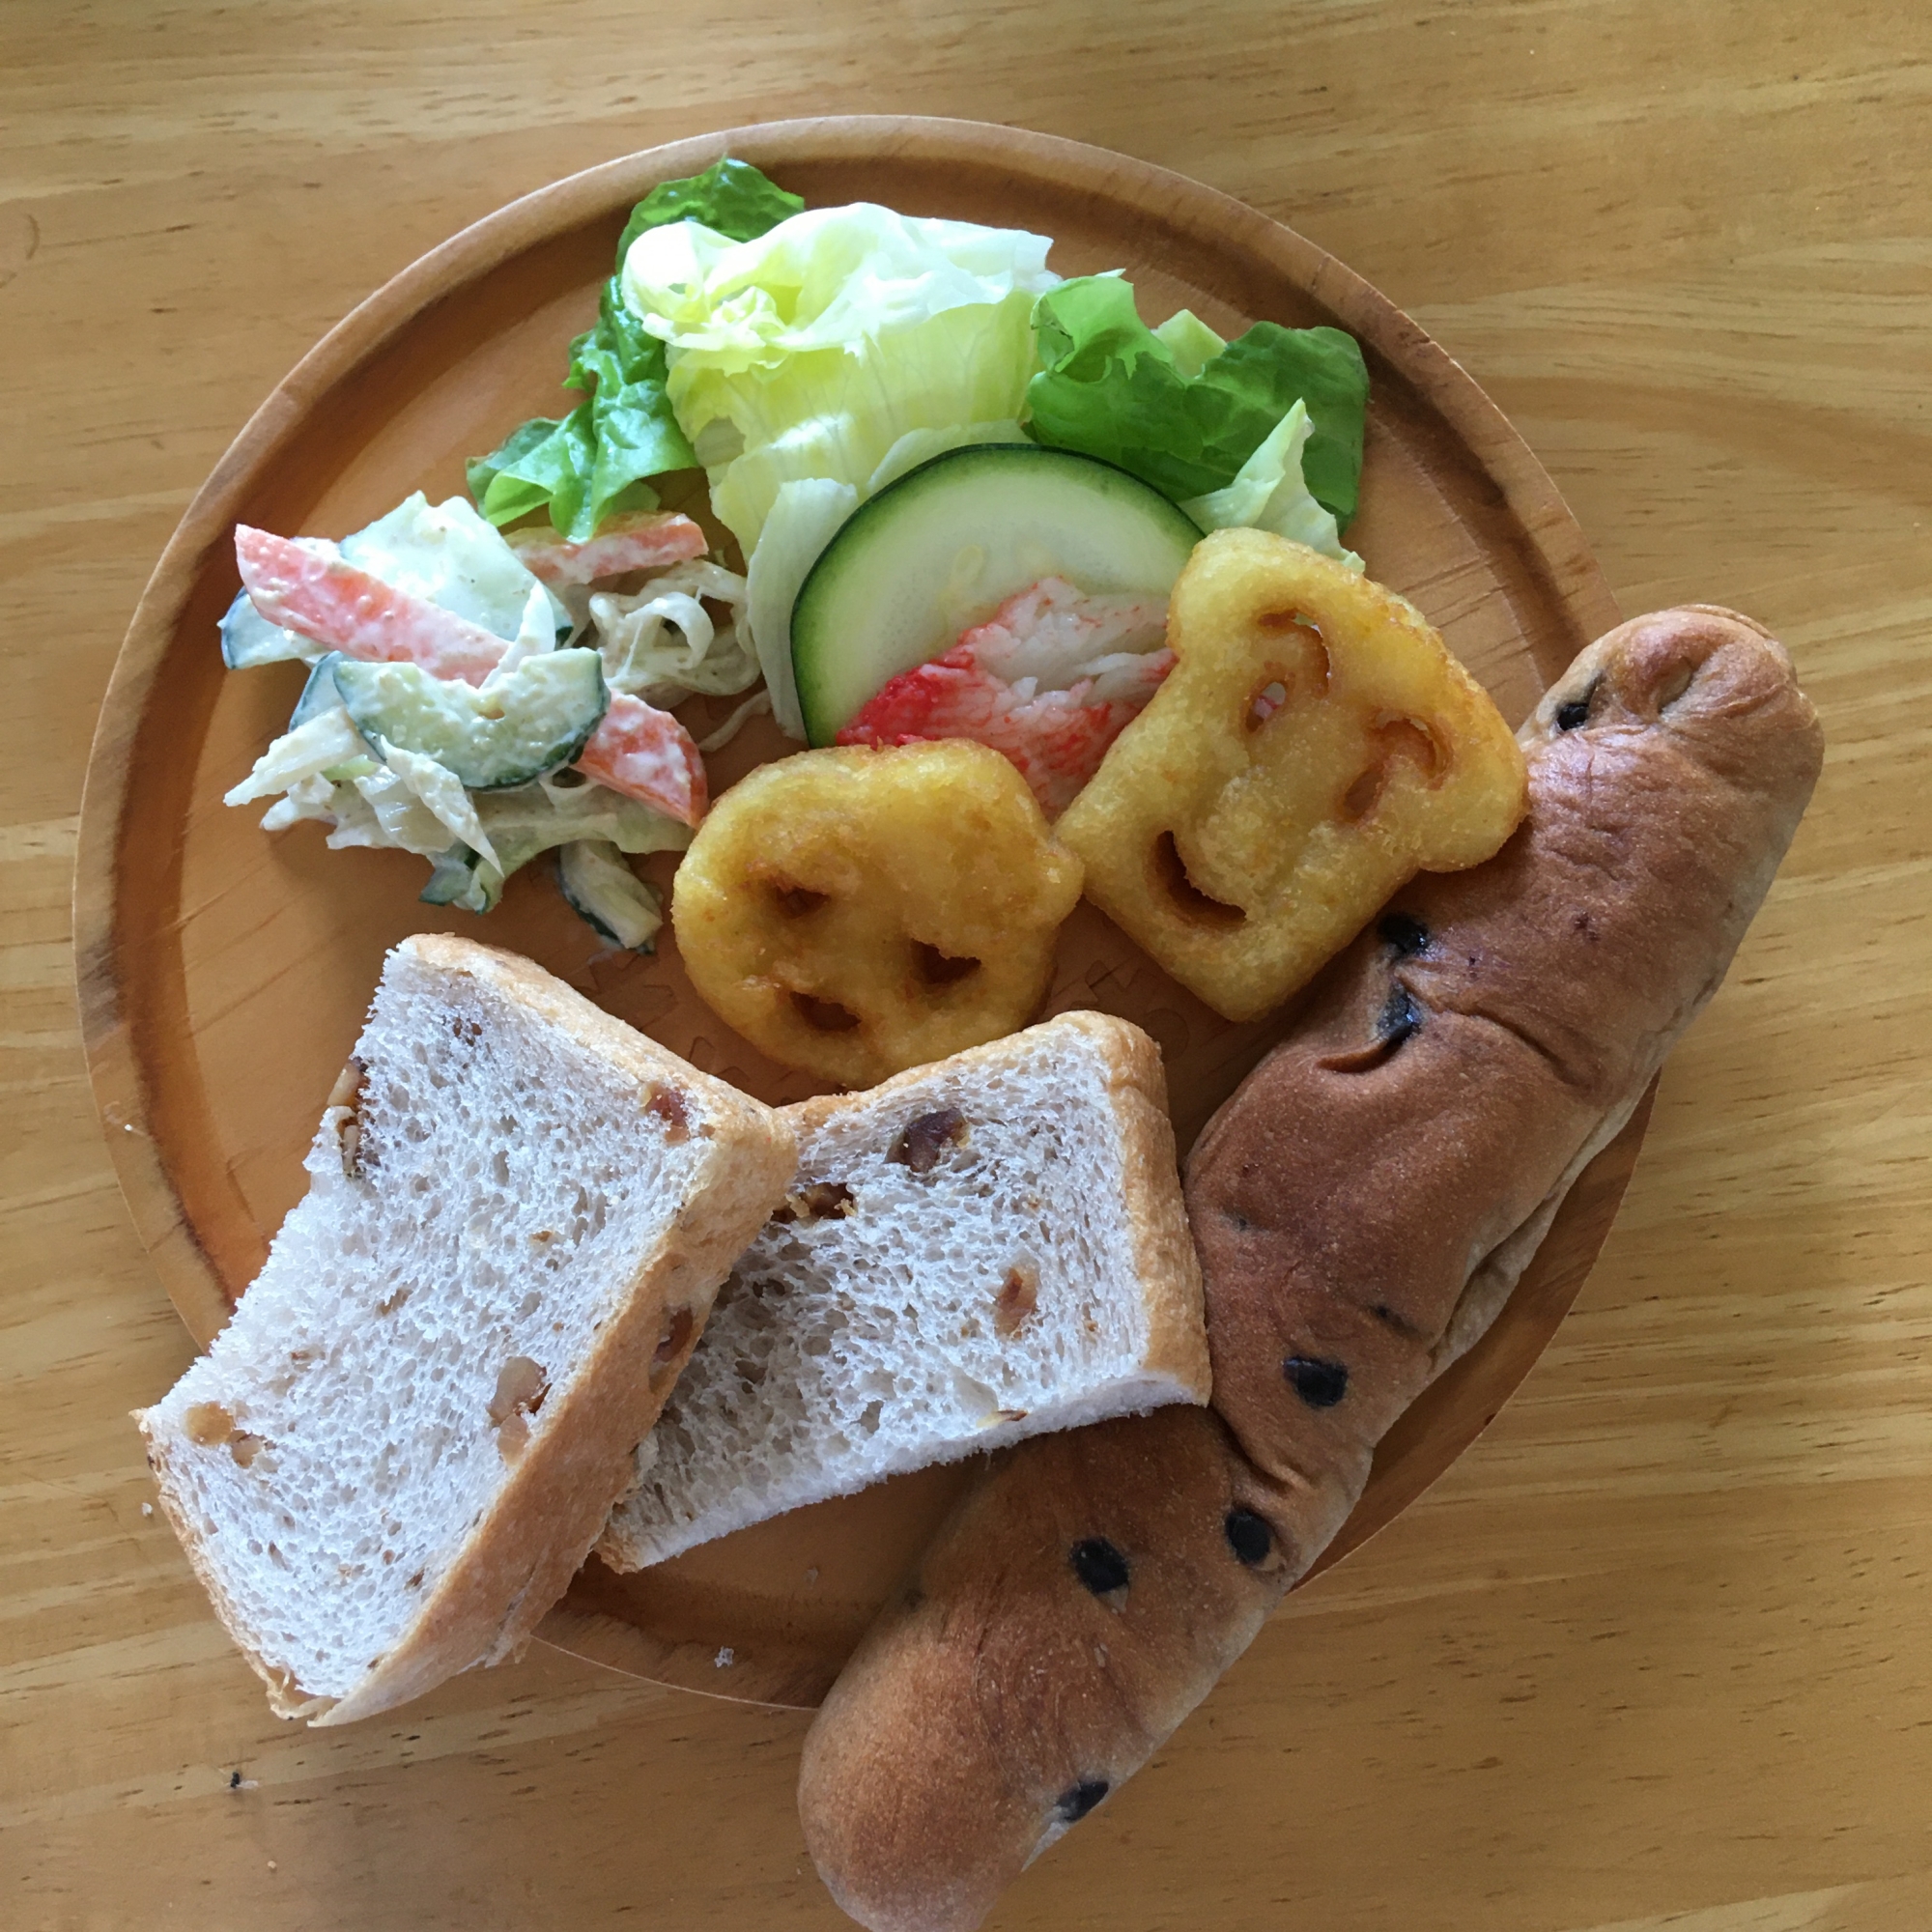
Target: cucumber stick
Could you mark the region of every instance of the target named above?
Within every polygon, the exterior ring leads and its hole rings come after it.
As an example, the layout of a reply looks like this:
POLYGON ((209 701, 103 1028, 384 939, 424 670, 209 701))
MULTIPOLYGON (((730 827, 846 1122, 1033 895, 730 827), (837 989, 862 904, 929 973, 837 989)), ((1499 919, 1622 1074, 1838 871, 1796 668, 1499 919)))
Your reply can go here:
POLYGON ((655 936, 662 924, 661 899, 655 889, 636 876, 615 845, 602 839, 582 839, 557 847, 558 881, 565 900, 602 937, 636 952, 649 953, 655 952, 655 936))
POLYGON ((810 743, 823 747, 888 680, 950 648, 964 628, 985 619, 1003 600, 1047 576, 1063 577, 1089 593, 1166 596, 1202 532, 1173 501, 1127 472, 1075 452, 1018 443, 975 445, 947 452, 910 471, 861 506, 833 537, 799 589, 791 624, 793 666, 810 743))
MULTIPOLYGON (((333 673, 336 665, 346 661, 340 652, 330 652, 316 661, 290 718, 287 730, 292 733, 318 716, 343 705, 343 698, 334 682, 333 673)), ((381 768, 375 758, 365 753, 325 770, 324 777, 336 783, 353 781, 356 778, 373 775, 381 768)))
POLYGON ((330 651, 319 659, 313 666, 286 727, 288 731, 296 730, 315 717, 343 703, 343 697, 335 686, 333 674, 336 666, 345 661, 341 653, 330 651))
MULTIPOLYGON (((433 860, 433 876, 420 896, 427 903, 451 904, 479 914, 495 908, 507 878, 545 850, 572 845, 598 848, 611 855, 685 849, 694 836, 690 829, 636 800, 588 782, 575 788, 533 786, 486 794, 475 801, 478 817, 497 855, 500 868, 488 867, 468 844, 457 843, 433 860)), ((649 894, 652 921, 662 923, 653 890, 631 876, 639 894, 649 894)), ((570 901, 582 914, 595 894, 592 888, 570 901)), ((608 921, 599 930, 615 932, 615 921, 608 921)))
POLYGON ((610 702, 598 652, 576 648, 526 658, 497 686, 477 688, 432 676, 413 664, 360 662, 339 657, 330 668, 335 688, 363 737, 434 757, 470 790, 484 791, 523 785, 578 758, 610 702))
POLYGON ((312 661, 322 648, 296 632, 278 627, 258 612, 245 589, 237 595, 219 622, 219 639, 224 663, 229 669, 245 668, 268 663, 300 660, 312 661))

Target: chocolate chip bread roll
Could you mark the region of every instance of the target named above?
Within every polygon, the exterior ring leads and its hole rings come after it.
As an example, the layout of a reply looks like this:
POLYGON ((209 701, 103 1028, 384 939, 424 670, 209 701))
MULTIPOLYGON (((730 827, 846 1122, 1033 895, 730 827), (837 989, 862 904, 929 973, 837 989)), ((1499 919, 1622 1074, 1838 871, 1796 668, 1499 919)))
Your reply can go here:
POLYGON ((1718 985, 1792 837, 1821 764, 1821 733, 1781 646, 1747 618, 1696 605, 1634 620, 1582 652, 1522 728, 1531 797, 1527 819, 1497 858, 1464 873, 1417 877, 1330 969, 1289 1034, 1213 1120, 1189 1159, 1187 1202, 1205 1274, 1215 1394, 1210 1410, 1172 1409, 1029 1442, 994 1462, 869 1633, 826 1701, 806 1744, 799 1799, 808 1846, 837 1901, 872 1932, 969 1932, 1029 1861, 1133 1773, 1201 1699, 1339 1528, 1364 1487, 1375 1444, 1430 1379, 1479 1337, 1506 1300, 1579 1171, 1624 1123, 1677 1037, 1718 985))

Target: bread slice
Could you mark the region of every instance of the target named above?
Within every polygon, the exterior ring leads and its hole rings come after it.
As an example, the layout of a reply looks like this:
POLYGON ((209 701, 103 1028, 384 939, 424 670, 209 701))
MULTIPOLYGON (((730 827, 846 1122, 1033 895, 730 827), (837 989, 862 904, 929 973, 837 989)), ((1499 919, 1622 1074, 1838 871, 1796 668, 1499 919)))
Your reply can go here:
POLYGON ((732 1261, 783 1195, 795 1159, 792 1130, 771 1110, 693 1068, 525 960, 455 938, 419 935, 389 953, 366 1026, 306 1159, 311 1180, 228 1325, 161 1403, 137 1414, 165 1510, 224 1623, 266 1683, 277 1712, 333 1724, 382 1712, 461 1670, 514 1655, 587 1552, 732 1261))
POLYGON ((639 1487, 614 1512, 597 1550, 616 1570, 639 1569, 740 1527, 913 1468, 1111 1415, 1208 1399, 1209 1378, 1200 1274, 1182 1205, 1158 1048, 1123 1020, 1081 1011, 900 1075, 867 1093, 816 1099, 783 1110, 799 1135, 800 1165, 791 1195, 732 1270, 703 1340, 638 1456, 639 1487))

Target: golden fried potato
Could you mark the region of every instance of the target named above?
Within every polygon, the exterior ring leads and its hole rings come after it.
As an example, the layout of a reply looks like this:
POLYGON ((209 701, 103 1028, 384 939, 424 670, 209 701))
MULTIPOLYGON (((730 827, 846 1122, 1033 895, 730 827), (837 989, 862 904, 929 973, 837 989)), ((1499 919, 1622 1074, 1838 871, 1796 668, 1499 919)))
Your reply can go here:
POLYGON ((1168 641, 1179 661, 1152 701, 1115 742, 1092 781, 1059 821, 1058 837, 1086 862, 1088 895, 1180 982, 1232 1021, 1258 1017, 1301 986, 1414 871, 1463 869, 1495 853, 1520 819, 1527 800, 1524 759, 1494 705, 1408 602, 1305 547, 1263 531, 1231 528, 1208 535, 1193 554, 1171 594, 1168 641))
POLYGON ((1016 1030, 1033 1015, 1050 980, 1055 931, 1080 897, 1081 865, 1054 842, 1028 784, 1001 754, 974 742, 951 741, 805 752, 754 770, 718 801, 681 862, 674 884, 673 917, 678 945, 695 989, 719 1015, 777 1061, 856 1088, 1016 1030))

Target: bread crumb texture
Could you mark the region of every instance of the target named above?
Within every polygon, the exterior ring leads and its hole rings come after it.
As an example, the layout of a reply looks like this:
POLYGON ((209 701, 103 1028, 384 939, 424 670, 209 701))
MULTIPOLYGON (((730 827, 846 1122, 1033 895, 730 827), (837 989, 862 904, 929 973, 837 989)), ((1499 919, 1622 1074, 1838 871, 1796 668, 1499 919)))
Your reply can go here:
POLYGON ((650 1089, 488 978, 428 962, 407 945, 391 954, 355 1056, 367 1066, 354 1108, 330 1107, 306 1160, 311 1189, 277 1235, 265 1266, 211 1350, 142 1420, 166 1503, 227 1624, 263 1670, 313 1698, 342 1698, 406 1635, 503 1489, 507 1473, 543 1441, 597 1335, 631 1294, 641 1261, 665 1236, 709 1146, 649 1108, 650 1089))
POLYGON ((898 1473, 1036 1434, 1196 1396, 1172 1375, 1149 1369, 1151 1285, 1138 1277, 1130 1222, 1140 1190, 1129 1179, 1111 1055, 1094 1034, 1071 1022, 1051 1023, 895 1079, 876 1093, 794 1109, 802 1157, 788 1201, 756 1236, 721 1292, 703 1337, 638 1459, 639 1485, 614 1514, 599 1552, 623 1567, 641 1567, 749 1523, 898 1473))

